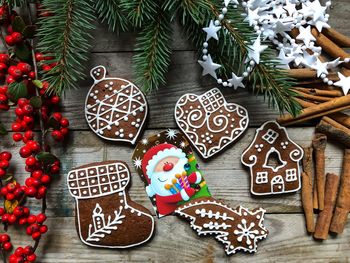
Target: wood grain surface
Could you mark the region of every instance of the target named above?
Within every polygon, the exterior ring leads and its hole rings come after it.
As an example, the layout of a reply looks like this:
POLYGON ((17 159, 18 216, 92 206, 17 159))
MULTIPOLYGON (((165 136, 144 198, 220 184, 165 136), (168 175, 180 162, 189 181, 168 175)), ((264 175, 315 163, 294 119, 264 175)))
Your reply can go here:
MULTIPOLYGON (((240 253, 229 257, 225 255, 222 245, 211 238, 198 238, 186 222, 171 216, 156 221, 156 234, 152 241, 141 247, 128 250, 93 249, 86 246, 78 239, 74 223, 74 200, 69 194, 66 185, 66 174, 71 168, 92 162, 106 160, 121 160, 127 162, 132 172, 131 198, 152 210, 141 180, 136 174, 131 162, 133 146, 110 143, 99 138, 89 130, 84 117, 84 101, 88 90, 93 83, 89 77, 64 95, 64 115, 70 119, 72 131, 69 140, 61 147, 57 147, 54 151, 62 159, 62 173, 54 181, 50 189, 48 199, 48 218, 49 231, 43 239, 38 250, 39 262, 202 262, 350 262, 350 222, 342 235, 330 237, 328 241, 318 242, 306 233, 300 200, 300 193, 270 197, 258 198, 250 194, 250 180, 248 172, 240 161, 241 154, 251 141, 256 128, 265 121, 275 119, 278 115, 277 111, 269 107, 263 98, 245 90, 234 91, 230 89, 221 89, 228 101, 243 105, 248 109, 250 117, 250 128, 238 142, 217 157, 205 162, 197 156, 202 170, 213 195, 233 207, 241 205, 251 208, 262 206, 267 210, 265 223, 270 232, 267 239, 259 243, 258 252, 254 255, 240 253)), ((143 137, 166 128, 176 128, 173 116, 174 105, 178 98, 185 93, 191 92, 200 94, 216 85, 211 79, 201 77, 200 68, 197 63, 196 53, 189 43, 181 36, 180 28, 175 26, 172 61, 168 77, 168 84, 156 93, 148 95, 150 114, 143 137)), ((87 69, 100 64, 106 66, 111 76, 122 77, 132 81, 134 77, 132 70, 132 57, 136 33, 126 33, 118 37, 100 25, 94 33, 94 43, 87 69)), ((345 34, 350 35, 350 29, 348 25, 350 10, 350 0, 333 0, 330 25, 345 34)), ((329 142, 326 153, 326 170, 339 174, 342 160, 341 146, 329 142)), ((314 126, 308 126, 288 128, 289 136, 303 147, 309 145, 314 132, 314 126)), ((13 232, 16 247, 29 241, 23 233, 24 228, 13 232)), ((18 165, 14 171, 21 181, 25 177, 19 156, 14 156, 14 162, 18 165)), ((20 149, 7 137, 2 142, 2 147, 15 152, 20 149)), ((2 114, 2 120, 9 129, 13 116, 9 114, 2 114)), ((40 210, 36 202, 29 202, 36 211, 40 210)))

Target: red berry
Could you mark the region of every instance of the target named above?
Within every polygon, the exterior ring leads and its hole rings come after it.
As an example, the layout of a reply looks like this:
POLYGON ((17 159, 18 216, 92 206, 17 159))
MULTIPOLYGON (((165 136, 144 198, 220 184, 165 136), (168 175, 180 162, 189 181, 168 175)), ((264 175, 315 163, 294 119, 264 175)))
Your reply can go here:
POLYGON ((5 63, 1 62, 0 63, 0 71, 3 71, 7 69, 7 65, 5 63))
MULTIPOLYGON (((4 215, 5 213, 5 209, 4 208, 0 208, 0 216, 4 215)), ((0 239, 1 241, 1 237, 0 239)))
POLYGON ((7 194, 6 195, 6 200, 12 201, 11 200, 15 199, 15 195, 13 193, 9 193, 7 194))
POLYGON ((2 219, 2 222, 7 222, 8 220, 9 214, 4 214, 1 219, 2 219))
POLYGON ((23 138, 22 134, 18 133, 14 133, 13 136, 13 140, 17 142, 22 140, 23 138))
POLYGON ((69 131, 69 129, 67 128, 61 128, 60 131, 64 137, 68 135, 69 131))
POLYGON ((22 127, 23 128, 21 124, 16 122, 12 124, 12 131, 17 132, 18 132, 22 131, 22 127))
POLYGON ((46 215, 42 213, 41 213, 37 215, 36 221, 41 224, 47 219, 46 215))
POLYGON ((5 169, 7 169, 9 166, 9 161, 5 160, 1 160, 3 161, 0 161, 0 168, 5 169))
POLYGON ((17 217, 21 217, 23 214, 23 208, 19 206, 15 208, 13 212, 13 214, 17 217))
POLYGON ((0 242, 3 243, 10 241, 10 238, 8 234, 1 234, 0 237, 0 242))
POLYGON ((37 142, 32 140, 27 142, 27 146, 29 147, 31 151, 36 152, 40 150, 40 144, 37 142))
POLYGON ((60 124, 63 128, 64 126, 64 128, 69 126, 69 122, 68 119, 63 118, 60 122, 60 124))
POLYGON ((16 198, 18 198, 22 196, 24 192, 23 189, 19 188, 14 191, 14 196, 15 194, 16 198))
POLYGON ((33 113, 33 107, 29 104, 27 104, 23 106, 23 110, 25 115, 29 115, 33 113))
POLYGON ((31 66, 27 63, 26 63, 21 62, 17 64, 17 68, 23 72, 24 74, 28 74, 31 70, 31 66))
POLYGON ((0 177, 2 177, 6 175, 6 170, 2 169, 0 169, 0 177))
POLYGON ((53 96, 51 99, 51 103, 56 105, 57 104, 59 103, 60 99, 58 96, 53 96))
MULTIPOLYGON (((41 186, 38 191, 38 193, 41 197, 45 196, 46 192, 47 192, 47 188, 45 186, 41 186)), ((39 197, 38 199, 40 199, 39 197)))
POLYGON ((34 135, 32 131, 27 131, 24 133, 24 137, 30 140, 34 138, 34 135))
POLYGON ((9 60, 9 58, 8 54, 0 54, 0 62, 3 63, 7 64, 9 60))
POLYGON ((13 183, 8 183, 6 186, 6 187, 9 193, 10 191, 10 193, 14 192, 15 188, 16 190, 16 185, 13 183))
POLYGON ((58 112, 56 112, 52 114, 52 116, 55 120, 59 122, 59 120, 60 122, 62 118, 62 114, 58 112))
POLYGON ((35 54, 35 58, 37 61, 41 61, 45 59, 44 58, 43 54, 38 52, 38 53, 35 54))
POLYGON ((36 222, 37 218, 35 215, 31 215, 27 218, 27 222, 30 224, 34 224, 36 222))
POLYGON ((15 109, 15 113, 17 117, 21 118, 24 114, 24 112, 22 108, 18 107, 15 109))
POLYGON ((20 154, 22 158, 26 158, 30 156, 31 154, 31 149, 29 147, 25 146, 24 146, 20 149, 20 154))
POLYGON ((43 172, 40 170, 36 170, 32 172, 31 176, 36 179, 40 179, 42 176, 43 172))
POLYGON ((26 246, 24 249, 24 253, 25 255, 29 255, 33 254, 33 247, 31 246, 26 246))
POLYGON ((6 45, 13 46, 15 44, 14 37, 13 39, 12 35, 9 35, 5 37, 5 42, 8 44, 6 45))
POLYGON ((28 74, 28 77, 33 80, 36 79, 36 75, 34 71, 30 71, 28 74))
POLYGON ((11 75, 8 75, 6 79, 6 83, 10 84, 16 81, 15 80, 11 75))
POLYGON ((46 225, 42 225, 40 228, 40 230, 39 230, 41 234, 43 234, 47 232, 48 231, 48 227, 46 225))
POLYGON ((17 220, 16 216, 13 214, 9 216, 8 221, 10 224, 14 224, 17 220))
POLYGON ((15 250, 14 254, 19 257, 22 256, 24 251, 22 247, 19 247, 15 250))
POLYGON ((39 232, 34 232, 32 235, 33 240, 36 240, 40 238, 41 237, 41 233, 39 232))
POLYGON ((43 71, 47 71, 51 70, 51 66, 44 64, 46 65, 42 65, 42 69, 43 71))
POLYGON ((11 35, 13 39, 14 42, 17 43, 21 42, 23 39, 22 34, 18 32, 13 32, 11 35))
POLYGON ((18 262, 17 257, 17 256, 13 254, 9 256, 9 263, 19 263, 21 262, 18 262))
POLYGON ((9 152, 5 151, 0 154, 0 159, 10 161, 12 157, 12 154, 9 152))
MULTIPOLYGON (((31 166, 35 165, 37 162, 36 158, 32 156, 31 156, 27 158, 26 161, 26 165, 31 166)), ((1 166, 1 161, 0 163, 0 168, 1 166)))
POLYGON ((27 256, 27 260, 30 262, 35 262, 36 258, 36 255, 34 254, 29 255, 27 256))
POLYGON ((54 165, 50 168, 50 172, 53 174, 58 174, 60 170, 60 167, 58 165, 54 165))
POLYGON ((12 248, 12 244, 9 242, 7 242, 3 244, 3 246, 4 250, 8 251, 9 250, 12 248))
POLYGON ((25 192, 27 196, 32 197, 36 196, 37 192, 37 190, 33 187, 29 187, 27 188, 26 188, 25 192))
POLYGON ((8 86, 6 85, 2 86, 0 86, 0 93, 3 94, 7 94, 8 88, 8 86))
POLYGON ((50 183, 51 179, 49 175, 43 175, 41 178, 41 182, 44 184, 46 184, 50 183))
POLYGON ((21 78, 23 73, 21 72, 23 71, 19 70, 16 66, 11 66, 8 68, 8 72, 14 79, 18 79, 21 78))
POLYGON ((21 107, 25 107, 24 106, 29 104, 29 103, 28 99, 24 98, 20 98, 18 101, 18 105, 21 107))
POLYGON ((6 186, 1 188, 1 193, 3 196, 7 195, 8 191, 6 186))
POLYGON ((58 130, 53 130, 51 134, 53 138, 57 141, 61 141, 63 138, 63 137, 62 133, 58 130))

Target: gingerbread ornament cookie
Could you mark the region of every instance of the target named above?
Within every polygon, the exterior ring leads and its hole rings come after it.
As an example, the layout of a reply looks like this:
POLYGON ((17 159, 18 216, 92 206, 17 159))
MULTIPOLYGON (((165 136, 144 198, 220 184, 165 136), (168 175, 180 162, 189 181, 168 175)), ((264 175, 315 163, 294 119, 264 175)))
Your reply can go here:
POLYGON ((248 252, 252 253, 257 251, 257 242, 267 237, 268 232, 263 223, 265 210, 261 208, 251 211, 241 206, 236 209, 233 209, 212 198, 204 198, 186 204, 178 208, 174 213, 190 221, 192 227, 200 236, 213 235, 220 242, 224 244, 226 254, 230 255, 240 251, 248 252))
POLYGON ((231 144, 239 138, 247 128, 249 122, 247 110, 242 106, 232 103, 227 103, 222 93, 216 88, 215 88, 201 95, 189 94, 183 95, 177 102, 175 108, 175 117, 177 124, 195 148, 204 159, 211 157, 219 152, 231 144))
POLYGON ((76 223, 78 234, 84 244, 95 247, 116 248, 127 248, 137 246, 146 242, 152 237, 154 229, 154 218, 146 208, 130 200, 127 190, 130 180, 130 173, 126 163, 119 161, 105 161, 107 162, 94 163, 75 168, 70 171, 67 178, 67 182, 70 193, 76 200, 76 223))
POLYGON ((294 192, 298 191, 301 186, 301 181, 300 177, 301 171, 301 164, 300 162, 303 156, 303 152, 302 148, 290 139, 285 128, 280 126, 277 122, 270 121, 265 123, 259 128, 256 131, 255 137, 249 147, 244 152, 241 159, 242 163, 250 168, 251 184, 251 193, 257 195, 261 195, 280 194, 294 192))
POLYGON ((94 84, 90 89, 87 95, 85 105, 85 117, 91 129, 99 136, 107 140, 128 142, 134 144, 140 134, 147 117, 148 109, 146 98, 139 88, 134 84, 127 80, 119 78, 114 78, 106 77, 106 69, 102 66, 97 66, 90 71, 91 76, 94 80, 94 84))

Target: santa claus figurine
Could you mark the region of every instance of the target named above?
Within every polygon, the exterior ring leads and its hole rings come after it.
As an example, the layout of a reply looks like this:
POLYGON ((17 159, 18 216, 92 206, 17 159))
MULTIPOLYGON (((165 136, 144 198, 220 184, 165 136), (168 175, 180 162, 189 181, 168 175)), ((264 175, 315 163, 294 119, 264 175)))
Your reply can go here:
POLYGON ((150 148, 144 155, 142 161, 142 169, 144 176, 148 183, 146 190, 149 197, 155 197, 157 209, 160 217, 172 213, 177 207, 179 202, 188 201, 198 190, 192 186, 199 184, 202 180, 201 174, 197 171, 187 175, 188 166, 189 166, 187 157, 185 152, 173 145, 168 143, 163 143, 150 148))

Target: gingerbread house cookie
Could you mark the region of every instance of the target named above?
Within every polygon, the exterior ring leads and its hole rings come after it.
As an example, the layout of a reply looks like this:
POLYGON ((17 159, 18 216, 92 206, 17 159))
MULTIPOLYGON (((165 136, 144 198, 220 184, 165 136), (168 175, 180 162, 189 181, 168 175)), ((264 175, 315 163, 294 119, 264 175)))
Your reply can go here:
POLYGON ((237 104, 231 103, 227 103, 223 95, 219 89, 215 88, 201 95, 191 94, 185 94, 178 100, 175 109, 175 119, 179 127, 183 132, 194 147, 203 158, 207 159, 220 152, 238 139, 248 127, 249 120, 247 110, 243 107, 237 104))
POLYGON ((89 127, 101 138, 113 141, 122 141, 134 144, 138 138, 145 122, 147 116, 148 110, 147 102, 145 96, 137 86, 128 80, 117 78, 106 77, 106 69, 102 66, 97 66, 91 70, 90 74, 94 81, 94 83, 87 95, 85 105, 85 114, 89 127))
POLYGON ((255 137, 250 145, 244 152, 241 159, 242 163, 250 168, 251 184, 251 193, 257 195, 261 195, 278 194, 294 192, 299 190, 301 186, 301 181, 300 177, 301 171, 300 162, 303 156, 303 152, 302 148, 290 139, 285 128, 280 126, 277 122, 272 121, 264 123, 256 132, 255 137))
POLYGON ((154 219, 148 210, 144 207, 130 200, 127 190, 130 180, 130 173, 126 163, 119 161, 105 161, 107 162, 94 163, 76 168, 70 171, 67 178, 67 182, 70 194, 76 199, 76 223, 78 234, 84 244, 95 247, 116 248, 127 248, 137 246, 146 242, 152 237, 154 229, 154 219))

